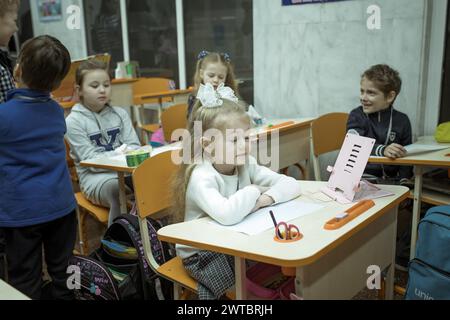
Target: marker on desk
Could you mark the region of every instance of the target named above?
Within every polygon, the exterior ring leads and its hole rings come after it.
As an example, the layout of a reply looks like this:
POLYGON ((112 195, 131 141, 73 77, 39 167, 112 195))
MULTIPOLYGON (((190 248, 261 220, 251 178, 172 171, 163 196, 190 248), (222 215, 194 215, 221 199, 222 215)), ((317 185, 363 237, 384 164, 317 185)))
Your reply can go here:
MULTIPOLYGON (((269 211, 269 212, 271 216, 273 222, 276 230, 277 230, 277 227, 278 225, 274 216, 274 214, 272 210, 269 211)), ((278 234, 279 238, 282 238, 282 235, 280 231, 278 229, 278 234)))
POLYGON ((277 223, 272 210, 269 211, 270 214, 275 227, 276 228, 277 227, 277 223))

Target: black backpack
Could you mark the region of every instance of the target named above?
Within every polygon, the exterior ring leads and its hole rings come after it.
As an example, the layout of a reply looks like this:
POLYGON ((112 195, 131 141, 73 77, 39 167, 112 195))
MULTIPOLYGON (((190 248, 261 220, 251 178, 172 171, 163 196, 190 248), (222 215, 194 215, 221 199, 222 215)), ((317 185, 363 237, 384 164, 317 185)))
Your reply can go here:
MULTIPOLYGON (((154 299, 161 300, 173 298, 173 286, 171 282, 156 275, 148 264, 144 256, 144 251, 139 230, 138 217, 126 213, 115 219, 113 223, 107 230, 102 241, 101 247, 92 253, 89 257, 76 255, 72 257, 69 265, 79 267, 81 282, 75 292, 76 298, 80 300, 131 300, 154 299), (127 247, 126 251, 120 250, 127 247)), ((156 261, 162 264, 174 257, 173 247, 160 241, 157 236, 157 230, 163 226, 163 222, 147 218, 151 248, 156 261)))

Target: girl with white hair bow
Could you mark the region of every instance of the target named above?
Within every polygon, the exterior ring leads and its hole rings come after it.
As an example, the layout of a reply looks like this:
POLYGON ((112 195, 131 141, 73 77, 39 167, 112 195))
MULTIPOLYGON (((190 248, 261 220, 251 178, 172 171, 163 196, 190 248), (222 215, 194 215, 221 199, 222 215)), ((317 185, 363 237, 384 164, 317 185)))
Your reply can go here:
MULTIPOLYGON (((232 89, 221 84, 215 89, 211 84, 200 86, 192 115, 192 122, 189 129, 191 136, 183 138, 184 147, 182 152, 190 151, 189 155, 184 154, 182 158, 188 160, 181 167, 173 185, 174 202, 172 207, 179 220, 190 221, 208 216, 223 225, 232 225, 240 222, 248 215, 261 208, 293 199, 300 195, 299 183, 295 179, 276 173, 265 167, 258 165, 255 159, 249 155, 249 145, 251 121, 245 110, 240 104, 232 89)), ((218 299, 235 284, 234 271, 234 261, 232 257, 183 245, 177 245, 176 249, 190 275, 199 282, 199 299, 218 299)))

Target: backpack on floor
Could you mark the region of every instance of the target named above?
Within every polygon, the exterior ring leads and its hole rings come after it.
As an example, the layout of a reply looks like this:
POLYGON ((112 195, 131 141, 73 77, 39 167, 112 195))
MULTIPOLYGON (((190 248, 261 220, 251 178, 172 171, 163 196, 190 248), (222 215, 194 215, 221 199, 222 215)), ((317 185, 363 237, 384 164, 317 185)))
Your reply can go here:
MULTIPOLYGON (((173 287, 171 282, 156 275, 148 264, 144 256, 144 251, 139 230, 138 217, 127 214, 116 218, 113 223, 106 231, 99 249, 95 250, 89 257, 75 255, 71 260, 70 265, 80 269, 80 280, 79 289, 74 290, 76 298, 82 300, 131 300, 154 299, 163 300, 172 298, 173 287)), ((157 231, 163 224, 159 221, 147 218, 152 251, 157 263, 162 264, 173 257, 174 250, 169 244, 161 242, 157 236, 157 231)))
POLYGON ((405 298, 412 300, 450 300, 450 206, 440 206, 431 208, 426 214, 419 224, 418 233, 418 239, 416 249, 416 255, 409 265, 409 279, 405 298))

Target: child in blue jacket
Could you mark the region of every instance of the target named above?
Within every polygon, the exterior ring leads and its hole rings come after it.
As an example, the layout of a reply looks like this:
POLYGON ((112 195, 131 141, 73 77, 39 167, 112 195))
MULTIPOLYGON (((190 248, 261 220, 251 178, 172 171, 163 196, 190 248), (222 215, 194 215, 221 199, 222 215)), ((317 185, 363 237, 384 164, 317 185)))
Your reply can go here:
POLYGON ((67 166, 64 139, 66 128, 63 109, 51 99, 50 92, 56 89, 68 72, 71 64, 69 51, 55 38, 48 36, 41 36, 25 42, 19 57, 15 72, 18 88, 7 93, 6 103, 0 105, 0 226, 5 234, 9 281, 11 285, 33 299, 41 299, 43 247, 48 271, 52 279, 51 296, 57 299, 71 299, 73 294, 66 286, 68 262, 74 248, 76 235, 76 203, 67 166))

